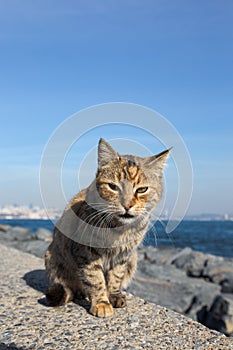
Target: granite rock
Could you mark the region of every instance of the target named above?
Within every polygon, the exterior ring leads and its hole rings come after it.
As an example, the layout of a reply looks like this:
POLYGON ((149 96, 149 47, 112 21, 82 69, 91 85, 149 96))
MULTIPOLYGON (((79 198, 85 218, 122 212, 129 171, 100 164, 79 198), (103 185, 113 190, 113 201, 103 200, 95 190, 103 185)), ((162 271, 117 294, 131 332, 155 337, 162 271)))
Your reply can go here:
POLYGON ((10 230, 0 232, 0 242, 8 246, 8 247, 12 247, 20 250, 26 252, 30 253, 39 257, 43 257, 51 239, 51 237, 49 241, 48 237, 53 235, 50 231, 42 229, 38 229, 37 234, 32 233, 29 229, 21 227, 11 227, 10 230))
POLYGON ((207 327, 221 332, 227 335, 233 334, 233 314, 229 315, 230 302, 226 299, 228 298, 224 298, 220 295, 214 299, 212 304, 210 308, 206 313, 204 316, 205 318, 202 323, 204 323, 207 327))
POLYGON ((211 282, 219 284, 222 286, 222 291, 225 292, 230 293, 228 292, 233 293, 233 263, 225 261, 225 262, 212 261, 212 263, 210 262, 209 261, 203 272, 203 277, 204 277, 208 278, 211 282))
POLYGON ((17 226, 11 228, 4 234, 10 237, 10 240, 23 241, 28 241, 32 239, 32 234, 30 230, 26 228, 17 226))
POLYGON ((11 244, 11 247, 13 247, 22 251, 25 252, 32 254, 38 257, 44 257, 44 255, 48 247, 49 243, 41 240, 33 240, 29 241, 25 241, 17 243, 15 241, 14 244, 11 244))
POLYGON ((51 242, 52 240, 53 235, 51 231, 47 229, 43 228, 39 228, 36 232, 35 235, 38 240, 43 240, 47 242, 51 242))
POLYGON ((228 335, 233 334, 233 296, 232 292, 233 280, 233 260, 230 259, 194 251, 190 248, 181 249, 169 248, 160 249, 149 247, 140 247, 138 267, 135 277, 128 289, 131 293, 179 312, 228 335), (216 310, 225 310, 219 314, 219 320, 216 316, 216 310), (225 305, 225 309, 220 307, 219 305, 225 305))
POLYGON ((4 224, 0 224, 0 232, 6 232, 12 228, 12 226, 10 225, 4 224))
POLYGON ((204 304, 209 308, 214 297, 220 294, 221 287, 215 284, 196 278, 192 278, 186 275, 185 271, 177 269, 174 265, 159 265, 145 261, 139 261, 138 268, 135 277, 129 287, 128 291, 145 299, 159 304, 191 317, 197 321, 197 314, 204 304))
POLYGON ((22 227, 14 226, 16 227, 12 227, 8 230, 4 232, 0 232, 0 240, 12 241, 16 240, 17 241, 21 241, 30 240, 34 237, 33 236, 30 230, 26 228, 22 227))

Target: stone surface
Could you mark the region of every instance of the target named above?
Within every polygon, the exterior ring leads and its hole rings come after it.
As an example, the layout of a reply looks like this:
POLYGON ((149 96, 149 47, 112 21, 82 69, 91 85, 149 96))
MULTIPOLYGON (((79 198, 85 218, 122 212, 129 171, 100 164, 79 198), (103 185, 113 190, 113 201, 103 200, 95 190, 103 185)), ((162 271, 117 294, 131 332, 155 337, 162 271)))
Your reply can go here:
POLYGON ((221 287, 212 283, 204 281, 200 279, 193 279, 186 275, 185 271, 177 269, 174 265, 159 265, 145 261, 139 261, 138 268, 134 279, 130 285, 128 291, 145 299, 159 304, 176 311, 187 315, 197 320, 197 312, 205 305, 210 308, 213 298, 220 294, 221 287))
POLYGON ((224 293, 233 293, 233 278, 232 274, 230 277, 228 274, 228 277, 224 279, 220 282, 221 288, 221 292, 224 293))
POLYGON ((84 303, 71 303, 66 306, 54 308, 47 307, 44 301, 44 292, 46 288, 46 279, 43 260, 22 252, 0 245, 0 268, 1 281, 0 306, 0 349, 34 350, 55 349, 77 350, 108 349, 112 350, 139 349, 157 350, 162 349, 174 350, 185 349, 219 350, 233 348, 233 340, 194 321, 179 314, 157 305, 146 302, 142 299, 127 294, 128 307, 121 309, 116 309, 114 316, 107 319, 99 319, 92 316, 87 312, 88 305, 84 303))
POLYGON ((128 291, 147 300, 151 301, 172 309, 190 317, 212 328, 227 334, 232 334, 233 304, 232 292, 233 278, 233 260, 202 253, 194 251, 190 248, 180 249, 160 249, 149 247, 140 247, 138 268, 135 278, 129 287, 128 291), (221 305, 228 305, 225 313, 221 312, 216 319, 216 300, 221 300, 221 305))
POLYGON ((44 255, 48 247, 49 243, 49 242, 44 241, 40 240, 31 240, 33 241, 29 241, 21 242, 21 244, 16 246, 22 251, 27 252, 33 254, 36 256, 40 257, 44 257, 44 255))
POLYGON ((44 228, 40 228, 36 231, 35 235, 38 240, 43 240, 49 242, 53 241, 52 240, 52 237, 53 235, 51 231, 44 228))
POLYGON ((44 255, 48 247, 49 243, 44 241, 38 240, 18 241, 15 240, 11 241, 3 241, 3 242, 6 246, 21 250, 21 251, 29 253, 34 255, 38 257, 44 257, 44 255))
POLYGON ((16 227, 11 227, 10 229, 3 233, 1 233, 1 239, 5 239, 10 241, 15 240, 20 241, 31 240, 33 236, 32 235, 29 229, 21 227, 15 226, 16 227))
POLYGON ((229 334, 233 333, 233 316, 228 314, 230 305, 228 300, 219 295, 214 300, 209 310, 204 317, 205 317, 205 321, 204 322, 207 327, 217 330, 229 335, 229 334))
POLYGON ((201 277, 207 260, 207 256, 199 252, 195 252, 191 249, 190 248, 186 248, 177 253, 173 258, 172 256, 171 264, 172 264, 178 268, 186 271, 187 275, 194 277, 201 277))
MULTIPOLYGON (((194 251, 189 248, 182 249, 170 248, 160 249, 143 246, 139 248, 139 257, 138 270, 134 279, 128 290, 133 294, 143 298, 148 301, 157 303, 161 305, 181 313, 191 318, 220 331, 224 331, 227 334, 232 334, 233 302, 231 297, 233 292, 233 260, 215 256, 194 251), (228 306, 227 314, 222 314, 221 322, 217 321, 217 317, 213 317, 213 305, 215 305, 215 299, 220 295, 228 306)), ((31 234, 27 229, 17 228, 11 228, 9 235, 8 231, 0 231, 0 241, 7 245, 35 255, 42 258, 51 240, 52 233, 44 229, 39 229, 35 234, 31 234)))
POLYGON ((48 246, 52 239, 52 232, 48 230, 41 228, 37 230, 36 234, 33 233, 28 229, 21 227, 11 227, 10 230, 4 231, 0 231, 0 242, 6 245, 35 255, 39 257, 43 257, 48 246))
POLYGON ((211 262, 213 263, 208 263, 203 272, 203 276, 209 279, 211 282, 226 286, 227 280, 229 283, 229 289, 231 283, 232 285, 233 281, 233 263, 231 262, 222 262, 220 263, 216 261, 211 262))
POLYGON ((1 232, 6 232, 12 228, 12 226, 10 225, 4 224, 0 224, 0 232, 3 231, 1 232))

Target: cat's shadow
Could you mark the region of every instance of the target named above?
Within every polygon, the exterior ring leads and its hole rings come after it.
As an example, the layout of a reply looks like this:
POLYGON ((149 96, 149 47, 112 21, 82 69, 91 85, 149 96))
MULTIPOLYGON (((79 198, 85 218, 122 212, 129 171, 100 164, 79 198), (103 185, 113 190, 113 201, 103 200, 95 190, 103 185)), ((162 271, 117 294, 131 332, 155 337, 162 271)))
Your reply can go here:
MULTIPOLYGON (((49 284, 49 280, 48 279, 46 270, 39 269, 37 270, 33 270, 26 273, 23 277, 27 285, 36 290, 44 294, 45 294, 49 284)), ((90 307, 90 303, 88 301, 81 299, 75 299, 74 302, 88 311, 90 307)), ((38 299, 38 303, 39 303, 44 306, 49 307, 50 307, 47 301, 45 296, 41 297, 43 298, 38 299)))
MULTIPOLYGON (((45 294, 46 291, 48 287, 49 283, 46 271, 41 269, 37 269, 39 270, 33 270, 26 273, 23 277, 27 285, 36 290, 44 294, 45 294)), ((38 302, 43 305, 48 307, 49 306, 46 300, 45 296, 39 299, 38 298, 38 302)))
POLYGON ((26 350, 26 348, 24 347, 18 347, 13 343, 12 343, 8 345, 4 343, 0 343, 0 350, 26 350))

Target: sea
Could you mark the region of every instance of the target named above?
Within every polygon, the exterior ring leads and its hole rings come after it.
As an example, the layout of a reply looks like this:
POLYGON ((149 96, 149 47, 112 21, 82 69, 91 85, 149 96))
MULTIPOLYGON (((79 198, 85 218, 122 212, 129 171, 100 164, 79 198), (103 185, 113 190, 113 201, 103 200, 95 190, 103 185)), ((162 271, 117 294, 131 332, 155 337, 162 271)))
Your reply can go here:
MULTIPOLYGON (((154 246, 160 248, 166 247, 181 248, 189 247, 194 250, 225 257, 233 258, 233 221, 188 221, 184 220, 179 225, 172 233, 168 234, 165 232, 166 221, 158 222, 160 221, 155 222, 148 231, 143 243, 146 246, 154 246)), ((12 226, 19 226, 27 228, 34 232, 39 228, 45 228, 51 230, 53 230, 54 225, 52 221, 48 220, 17 219, 5 220, 0 220, 0 224, 8 224, 12 226)))

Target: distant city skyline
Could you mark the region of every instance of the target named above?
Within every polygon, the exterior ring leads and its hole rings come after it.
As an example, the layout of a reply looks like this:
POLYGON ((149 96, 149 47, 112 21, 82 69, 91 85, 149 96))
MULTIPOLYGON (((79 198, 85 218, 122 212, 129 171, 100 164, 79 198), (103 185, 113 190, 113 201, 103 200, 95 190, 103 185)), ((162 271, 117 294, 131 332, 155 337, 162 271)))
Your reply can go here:
MULTIPOLYGON (((166 2, 162 0, 146 1, 133 0, 68 1, 43 0, 37 2, 6 2, 0 4, 0 45, 1 51, 0 114, 1 128, 0 151, 0 206, 13 204, 26 205, 30 203, 42 206, 39 182, 40 163, 44 148, 54 130, 72 114, 96 104, 121 101, 142 105, 157 111, 172 123, 184 140, 191 157, 194 175, 193 195, 187 214, 212 213, 232 213, 233 145, 233 65, 233 2, 220 0, 194 1, 177 0, 166 2)), ((74 146, 64 162, 64 191, 70 199, 77 189, 77 169, 87 153, 98 143, 99 136, 111 139, 118 137, 139 141, 155 153, 163 150, 161 145, 153 144, 140 133, 130 133, 121 129, 109 131, 100 129, 95 133, 87 135, 74 146)), ((171 160, 165 174, 171 196, 177 185, 173 180, 174 165, 171 160)), ((83 184, 95 176, 96 164, 94 160, 87 174, 83 174, 83 184)))
MULTIPOLYGON (((11 205, 0 206, 0 220, 9 220, 26 219, 33 220, 37 219, 46 220, 50 219, 51 220, 56 220, 60 218, 62 214, 62 210, 58 210, 57 208, 48 208, 45 211, 44 207, 34 206, 33 204, 21 206, 16 204, 11 205)), ((217 221, 221 220, 226 221, 233 221, 233 213, 217 214, 219 213, 203 213, 195 215, 185 215, 184 220, 212 221, 217 221)), ((168 220, 170 214, 166 209, 159 218, 158 217, 159 221, 164 220, 168 220)), ((158 221, 154 219, 152 215, 152 221, 158 221)))

